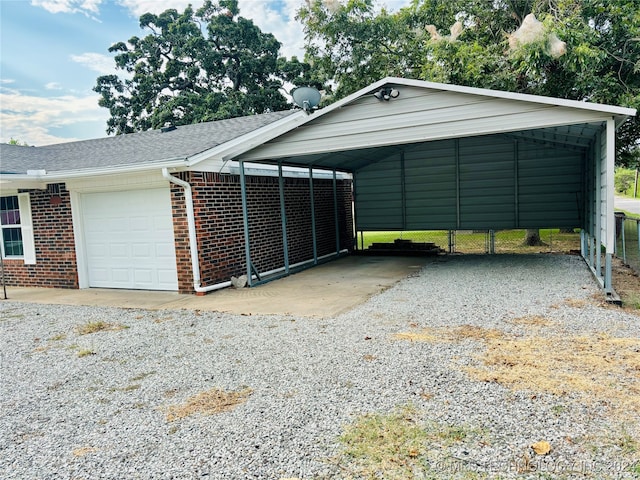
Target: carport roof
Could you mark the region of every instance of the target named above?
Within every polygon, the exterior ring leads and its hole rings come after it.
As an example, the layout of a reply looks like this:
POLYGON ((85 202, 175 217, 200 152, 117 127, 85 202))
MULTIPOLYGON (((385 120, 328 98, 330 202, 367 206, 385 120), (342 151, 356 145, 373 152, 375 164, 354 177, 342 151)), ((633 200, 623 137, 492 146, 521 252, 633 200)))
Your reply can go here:
POLYGON ((231 158, 235 160, 332 169, 353 172, 371 163, 428 141, 505 133, 527 140, 559 147, 584 150, 591 145, 604 122, 612 118, 618 126, 636 113, 635 109, 555 98, 398 78, 388 77, 308 116, 285 132, 275 137, 267 138, 254 148, 236 152, 231 158), (373 94, 386 87, 397 89, 400 95, 387 101, 378 100, 373 94))

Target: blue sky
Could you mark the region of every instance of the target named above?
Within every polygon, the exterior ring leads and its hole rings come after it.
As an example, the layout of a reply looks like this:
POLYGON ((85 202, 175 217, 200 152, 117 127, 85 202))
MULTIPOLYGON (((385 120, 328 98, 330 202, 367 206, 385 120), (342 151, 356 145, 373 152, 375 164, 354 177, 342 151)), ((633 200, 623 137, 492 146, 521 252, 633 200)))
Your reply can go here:
MULTIPOLYGON (((98 96, 91 90, 98 76, 116 72, 108 48, 115 42, 128 40, 133 35, 141 36, 147 33, 139 28, 138 17, 145 12, 159 13, 170 7, 181 11, 190 3, 196 8, 203 4, 203 0, 0 0, 0 142, 7 142, 12 138, 35 146, 106 136, 107 110, 98 106, 98 96)), ((303 41, 302 26, 295 21, 295 13, 304 0, 238 0, 242 17, 251 18, 264 31, 273 33, 282 44, 281 54, 289 57, 293 55, 303 56, 303 41)), ((408 0, 387 0, 382 3, 392 9, 408 3, 408 0)))

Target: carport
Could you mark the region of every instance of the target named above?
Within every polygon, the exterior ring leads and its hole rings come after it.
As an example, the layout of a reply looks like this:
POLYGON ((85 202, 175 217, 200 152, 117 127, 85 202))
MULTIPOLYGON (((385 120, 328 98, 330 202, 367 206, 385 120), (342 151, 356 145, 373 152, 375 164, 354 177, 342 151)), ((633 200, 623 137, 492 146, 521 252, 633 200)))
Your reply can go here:
MULTIPOLYGON (((615 247, 614 192, 615 131, 627 118, 636 114, 635 109, 396 78, 386 78, 327 107, 312 113, 286 131, 246 146, 227 158, 238 162, 243 185, 245 163, 263 163, 291 167, 305 167, 311 176, 314 168, 351 174, 353 179, 354 223, 356 232, 370 231, 581 228, 581 254, 606 292, 611 293, 611 262, 615 247)), ((245 193, 243 189, 246 258, 248 281, 252 285, 251 252, 245 193)), ((289 272, 286 247, 283 272, 289 272)), ((286 239, 286 217, 282 214, 283 235, 286 239)), ((316 232, 311 230, 315 246, 316 232)))

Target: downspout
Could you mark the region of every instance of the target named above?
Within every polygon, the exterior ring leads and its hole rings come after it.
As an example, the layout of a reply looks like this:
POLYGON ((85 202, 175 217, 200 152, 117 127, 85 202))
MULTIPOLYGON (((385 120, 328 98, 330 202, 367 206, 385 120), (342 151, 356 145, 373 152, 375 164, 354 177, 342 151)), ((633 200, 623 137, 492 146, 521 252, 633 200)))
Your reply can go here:
POLYGON ((204 287, 201 286, 201 282, 199 266, 199 262, 193 201, 191 185, 187 182, 170 175, 167 168, 162 168, 162 176, 171 183, 181 186, 184 190, 188 229, 189 240, 193 277, 193 285, 196 293, 205 293, 227 287, 231 286, 231 282, 228 281, 204 287))

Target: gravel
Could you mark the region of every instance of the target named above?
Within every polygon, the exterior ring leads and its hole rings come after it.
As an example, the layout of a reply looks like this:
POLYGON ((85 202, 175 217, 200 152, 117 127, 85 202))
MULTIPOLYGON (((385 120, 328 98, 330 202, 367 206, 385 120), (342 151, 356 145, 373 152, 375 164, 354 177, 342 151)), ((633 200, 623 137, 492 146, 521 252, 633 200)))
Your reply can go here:
POLYGON ((568 336, 607 332, 617 336, 640 337, 639 317, 592 301, 599 289, 580 257, 557 255, 509 256, 440 256, 420 271, 345 314, 325 319, 267 315, 241 316, 213 312, 148 310, 27 304, 8 301, 0 303, 1 386, 0 395, 0 479, 301 479, 346 478, 345 470, 336 464, 342 448, 339 438, 344 427, 365 413, 389 414, 404 405, 413 405, 425 423, 458 427, 482 434, 435 450, 431 465, 436 478, 475 478, 470 471, 493 478, 638 478, 639 422, 615 418, 605 402, 589 402, 572 395, 556 396, 542 392, 514 391, 497 383, 472 380, 461 367, 476 363, 483 344, 473 340, 428 343, 397 340, 392 334, 418 328, 476 325, 522 336, 526 331, 509 319, 536 314, 560 323, 568 336), (165 409, 208 389, 237 390, 248 387, 254 391, 246 402, 229 411, 212 415, 195 415, 168 422, 165 409), (79 325, 101 321, 127 327, 83 335, 76 333, 79 325), (538 440, 547 440, 553 447, 551 455, 536 457, 529 447, 538 440), (523 473, 520 463, 531 457, 532 465, 523 473))

